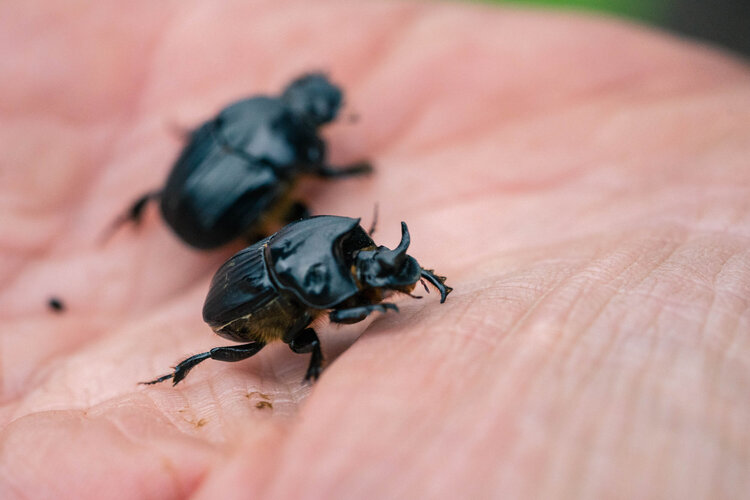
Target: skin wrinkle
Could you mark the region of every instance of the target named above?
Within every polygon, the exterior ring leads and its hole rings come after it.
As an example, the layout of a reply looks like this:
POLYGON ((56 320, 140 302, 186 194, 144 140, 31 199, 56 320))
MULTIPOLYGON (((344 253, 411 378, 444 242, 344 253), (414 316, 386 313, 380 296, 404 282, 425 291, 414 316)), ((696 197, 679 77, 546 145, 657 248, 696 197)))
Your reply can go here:
MULTIPOLYGON (((32 393, 46 390, 44 388, 50 380, 59 377, 55 373, 59 366, 65 367, 66 359, 60 359, 63 355, 80 354, 78 347, 89 347, 83 342, 79 342, 73 347, 58 353, 55 353, 44 359, 39 363, 40 367, 32 378, 28 380, 28 386, 36 386, 32 393)), ((8 403, 16 402, 23 394, 19 391, 19 396, 12 398, 8 403)), ((119 333, 116 331, 105 334, 110 337, 115 336, 119 333)), ((27 392, 27 397, 30 395, 27 392)))
MULTIPOLYGON (((717 280, 725 268, 728 261, 731 257, 731 255, 721 263, 719 270, 716 272, 711 281, 711 286, 707 289, 711 293, 711 297, 704 320, 700 325, 699 336, 702 340, 701 344, 705 343, 705 339, 709 335, 706 331, 708 323, 712 315, 717 299, 717 293, 718 289, 717 284, 717 280)), ((710 355, 710 350, 708 354, 710 355)))
MULTIPOLYGON (((383 35, 380 42, 374 44, 378 47, 375 53, 368 53, 367 64, 361 67, 359 71, 354 73, 351 78, 351 85, 354 92, 366 85, 383 67, 390 64, 390 60, 397 52, 401 46, 408 45, 404 42, 410 31, 414 30, 415 25, 429 12, 423 4, 414 3, 399 6, 399 12, 396 26, 391 24, 389 34, 383 35)), ((391 18, 396 17, 394 14, 391 18)))
MULTIPOLYGON (((624 292, 621 288, 611 291, 613 291, 600 307, 597 308, 590 321, 589 321, 579 329, 582 333, 591 331, 594 325, 614 299, 624 292)), ((641 260, 642 254, 640 254, 635 260, 613 278, 608 281, 610 282, 615 281, 626 273, 636 263, 641 260)), ((651 270, 646 271, 638 283, 642 283, 663 261, 659 261, 651 270)), ((610 351, 606 347, 606 345, 612 346, 614 344, 610 342, 604 346, 604 352, 610 351)), ((562 324, 568 324, 568 319, 567 317, 563 319, 562 324)), ((570 351, 566 352, 564 357, 569 358, 571 353, 570 351)), ((612 289, 607 283, 603 283, 604 287, 612 289)), ((672 250, 669 255, 671 255, 674 250, 672 250)), ((670 259, 668 255, 665 259, 670 259)))
MULTIPOLYGON (((166 420, 176 429, 180 429, 182 425, 178 425, 179 413, 172 412, 172 411, 160 403, 155 399, 150 391, 143 391, 142 396, 146 397, 152 404, 155 409, 159 411, 166 420)), ((189 409, 190 407, 189 401, 185 397, 186 403, 185 409, 189 409)))
MULTIPOLYGON (((692 281, 683 276, 691 259, 715 260, 726 253, 700 251, 713 238, 724 244, 730 237, 702 231, 747 212, 741 179, 746 177, 735 158, 744 154, 743 114, 724 122, 708 99, 693 107, 688 96, 651 111, 641 109, 638 102, 705 87, 705 94, 725 92, 723 84, 709 88, 710 80, 739 81, 740 66, 713 53, 624 26, 542 14, 521 14, 486 8, 468 36, 483 40, 495 27, 493 41, 508 40, 507 33, 540 32, 545 42, 530 36, 504 48, 508 54, 521 56, 543 76, 559 72, 579 104, 593 88, 598 96, 629 85, 627 78, 600 88, 565 68, 586 70, 585 60, 597 61, 609 51, 592 41, 603 33, 618 41, 612 61, 643 69, 645 89, 623 94, 598 113, 562 115, 537 130, 503 134, 501 150, 512 149, 512 161, 492 163, 492 152, 477 141, 461 142, 475 183, 494 182, 479 191, 454 176, 465 164, 438 168, 450 154, 419 160, 418 152, 441 130, 423 130, 419 115, 390 148, 390 164, 368 143, 365 155, 377 159, 382 178, 405 181, 411 168, 428 180, 455 178, 458 189, 475 197, 459 202, 463 220, 443 206, 454 203, 430 182, 420 187, 420 205, 408 190, 389 190, 387 182, 351 183, 331 201, 312 199, 337 211, 364 195, 388 204, 382 224, 404 219, 424 234, 417 243, 457 289, 445 304, 399 300, 406 315, 386 315, 327 371, 311 392, 297 386, 308 360, 274 348, 248 364, 197 369, 182 386, 143 389, 190 396, 198 417, 206 408, 213 417, 209 428, 154 422, 153 429, 184 429, 186 438, 206 443, 214 430, 231 439, 230 426, 249 430, 242 443, 215 442, 212 449, 236 451, 225 460, 211 460, 199 451, 201 478, 195 496, 283 496, 293 490, 309 496, 328 491, 350 498, 353 492, 385 497, 430 490, 448 497, 472 492, 520 498, 541 489, 558 498, 568 491, 591 497, 601 493, 642 498, 717 491, 731 498, 748 482, 739 472, 748 462, 742 382, 748 378, 742 355, 748 346, 740 328, 749 322, 745 307, 719 295, 698 345, 679 331, 697 316, 687 307, 707 293, 713 266, 702 265, 692 281), (680 254, 655 276, 629 283, 651 260, 629 266, 615 278, 598 266, 616 259, 619 233, 630 235, 646 224, 654 235, 674 226, 706 240, 684 244, 680 254), (228 388, 234 376, 273 394, 273 388, 289 392, 289 407, 302 405, 283 425, 272 414, 273 431, 246 419, 228 388), (584 175, 562 185, 535 190, 536 197, 510 196, 510 189, 532 189, 535 178, 553 178, 560 166, 582 168, 584 175), (583 294, 617 297, 586 331, 576 331, 574 324, 593 313, 582 306, 583 294), (654 118, 666 129, 690 120, 707 128, 705 136, 691 124, 651 138, 627 129, 654 118), (628 110, 627 119, 607 128, 609 136, 580 143, 573 128, 598 130, 616 110, 628 110), (569 38, 572 42, 546 63, 538 49, 569 38), (677 175, 687 174, 695 190, 670 189, 677 175), (572 361, 571 354, 598 362, 588 374, 572 361), (473 434, 476 415, 489 420, 483 440, 473 434), (395 447, 406 472, 389 467, 388 452, 395 447), (518 429, 536 415, 538 440, 518 429), (743 311, 734 328, 724 329, 732 317, 719 304, 743 311), (713 186, 732 182, 738 199, 713 186), (639 328, 647 314, 654 314, 652 329, 639 328), (705 374, 715 377, 720 389, 712 393, 705 374), (552 335, 563 316, 566 336, 552 335), (536 307, 524 320, 522 311, 536 297, 536 307), (596 356, 613 334, 615 339, 603 357, 596 356), (430 419, 415 419, 415 411, 430 410, 430 419), (466 442, 454 442, 456 429, 466 434, 466 442), (713 195, 697 197, 697 191, 709 186, 713 195), (718 435, 731 437, 731 445, 713 440, 718 435), (482 227, 481 242, 470 237, 482 227), (607 257, 592 264, 596 252, 607 257), (721 140, 719 155, 711 140, 721 140), (666 63, 669 71, 651 72, 666 63), (579 116, 586 122, 564 122, 579 116), (504 176, 521 180, 498 182, 504 176)), ((145 373, 157 373, 189 351, 181 349, 203 324, 182 318, 165 335, 152 323, 133 324, 139 314, 113 315, 113 324, 129 323, 95 349, 74 348, 75 364, 39 364, 50 380, 62 375, 72 394, 55 400, 60 405, 105 385, 113 394, 130 395, 145 373), (116 338, 132 334, 132 348, 116 347, 116 338), (95 371, 109 364, 118 370, 95 371)), ((355 97, 369 100, 367 81, 398 77, 397 51, 417 50, 404 44, 379 55, 377 72, 358 73, 356 89, 344 65, 334 73, 355 97)), ((166 304, 173 308, 169 318, 195 306, 191 295, 153 280, 139 285, 152 288, 154 314, 166 304)), ((159 112, 159 93, 172 87, 159 84, 159 59, 142 78, 155 81, 139 97, 139 112, 159 112)), ((554 89, 532 82, 509 108, 527 110, 534 91, 543 110, 554 89)), ((284 58, 276 70, 259 71, 275 84, 297 67, 284 58)), ((262 69, 271 58, 260 56, 258 65, 226 73, 225 82, 262 69)), ((169 396, 153 411, 174 415, 180 401, 169 396)), ((437 41, 449 46, 463 36, 458 23, 437 41)), ((315 30, 305 28, 306 54, 315 54, 315 30)), ((742 110, 744 93, 738 92, 722 106, 742 110)), ((163 239, 143 239, 152 260, 163 239)), ((475 96, 479 107, 496 103, 483 89, 475 96)), ((117 396, 101 401, 101 409, 128 404, 117 396)), ((48 343, 57 344, 65 329, 50 331, 48 343)), ((177 44, 181 32, 171 32, 161 44, 177 44)), ((462 7, 439 6, 446 19, 462 7)), ((237 2, 231 15, 255 11, 237 2)), ((395 79, 386 104, 397 105, 395 79)), ((223 21, 226 8, 218 5, 210 13, 223 21)), ((519 72, 504 66, 508 79, 519 82, 519 72)), ((143 476, 144 483, 155 484, 162 472, 143 476)), ((115 202, 105 204, 90 206, 114 213, 115 202)), ((154 442, 158 456, 172 447, 154 442)), ((103 250, 115 256, 123 241, 103 250)), ((400 22, 406 41, 412 25, 400 22)), ((367 118, 379 103, 359 111, 367 118)), ((174 283, 169 273, 158 273, 165 283, 174 283)), ((379 29, 376 35, 390 41, 388 30, 379 29)), ((182 269, 199 284, 195 269, 182 269)), ((128 470, 112 470, 113 482, 128 470)), ((251 29, 266 18, 247 20, 251 29)), ((350 18, 366 31, 368 22, 350 18)), ((324 10, 326 3, 304 8, 324 10)), ((19 486, 33 492, 33 482, 19 486)), ((741 233, 742 225, 727 230, 741 233)))
MULTIPOLYGON (((37 381, 42 382, 45 371, 51 371, 53 364, 54 366, 55 359, 62 355, 68 354, 75 351, 75 347, 86 342, 87 335, 82 335, 73 347, 68 347, 60 351, 56 351, 37 359, 41 368, 29 373, 31 374, 25 381, 27 386, 33 386, 37 381)), ((15 402, 23 396, 23 386, 19 388, 7 387, 4 386, 0 404, 5 405, 15 402), (8 393, 13 394, 8 398, 8 393)), ((5 336, 0 335, 0 359, 4 359, 3 354, 6 350, 2 341, 5 336)), ((2 372, 4 376, 3 381, 7 381, 9 377, 5 376, 5 371, 2 372)), ((92 323, 98 322, 93 318, 92 323)))
MULTIPOLYGON (((187 497, 181 485, 172 462, 166 455, 160 454, 158 450, 154 449, 168 473, 172 481, 174 495, 166 496, 162 496, 162 498, 183 498, 187 497)), ((102 419, 112 429, 131 445, 142 450, 151 450, 152 448, 146 447, 140 440, 136 440, 130 433, 126 431, 121 424, 113 420, 107 419, 102 419)))
MULTIPOLYGON (((706 394, 714 395, 715 402, 710 407, 722 424, 727 418, 722 419, 722 415, 729 413, 721 397, 722 383, 722 375, 728 365, 734 360, 729 356, 731 344, 726 345, 726 338, 715 347, 709 344, 705 347, 714 347, 708 350, 707 355, 716 368, 711 370, 711 363, 707 364, 706 394)), ((729 341, 736 340, 741 333, 738 327, 741 313, 732 314, 735 319, 733 328, 726 328, 727 332, 731 331, 735 335, 727 335, 729 341)), ((738 255, 734 253, 724 262, 714 281, 717 291, 717 295, 722 291, 718 284, 719 278, 725 271, 729 263, 738 255)), ((735 437, 731 436, 724 440, 730 446, 737 443, 737 450, 746 451, 742 444, 742 436, 735 437)), ((740 296, 733 296, 743 302, 743 310, 747 312, 747 301, 740 296)), ((719 425, 719 429, 723 428, 732 433, 732 425, 728 423, 724 425, 719 425)), ((702 327, 702 334, 707 335, 708 320, 702 327)), ((740 460, 749 458, 740 454, 740 460)), ((714 484, 714 491, 718 490, 718 485, 714 484)), ((719 474, 715 473, 713 477, 718 478, 719 474)), ((707 344, 705 337, 703 344, 707 344)))
MULTIPOLYGON (((490 137, 497 136, 506 131, 511 131, 516 127, 520 127, 528 123, 533 123, 540 118, 553 117, 579 111, 597 108, 616 100, 620 93, 628 95, 632 92, 626 88, 607 85, 598 90, 586 89, 574 94, 581 99, 586 98, 586 102, 579 102, 575 99, 564 100, 560 99, 560 102, 544 103, 544 106, 539 105, 530 109, 526 108, 514 115, 503 115, 499 120, 495 116, 493 120, 481 121, 464 129, 459 133, 452 133, 447 143, 443 140, 422 141, 418 145, 409 147, 410 153, 432 153, 442 147, 463 151, 474 141, 480 141, 490 137), (597 96, 598 100, 593 98, 592 92, 597 96)), ((646 107, 661 106, 660 102, 654 96, 640 105, 646 107)), ((405 135, 402 140, 407 143, 411 136, 405 135)), ((548 183, 554 186, 554 181, 548 183)))
MULTIPOLYGON (((30 460, 24 460, 24 455, 16 452, 12 458, 12 463, 17 467, 21 464, 20 470, 35 470, 39 465, 30 460)), ((51 490, 56 498, 63 498, 64 489, 48 483, 41 485, 41 478, 37 478, 38 483, 36 487, 48 492, 51 490)), ((15 476, 11 475, 13 479, 9 482, 16 490, 27 491, 23 484, 18 484, 15 476)), ((0 447, 0 459, 2 459, 6 454, 5 446, 6 441, 5 439, 0 439, 0 443, 4 443, 4 446, 0 447)), ((0 474, 5 475, 7 474, 6 467, 0 467, 0 474)), ((5 435, 7 431, 7 428, 3 428, 0 432, 0 437, 5 435)))
MULTIPOLYGON (((727 327, 724 331, 728 333, 721 340, 715 350, 717 354, 717 361, 721 360, 720 354, 723 352, 727 361, 731 360, 732 346, 736 344, 741 337, 742 330, 740 326, 743 316, 747 314, 750 307, 750 300, 740 295, 735 295, 735 292, 728 290, 722 290, 723 293, 729 293, 733 298, 742 302, 739 309, 734 316, 735 319, 731 328, 727 327)), ((741 255, 750 256, 750 252, 746 252, 741 255)), ((732 257, 737 257, 740 255, 736 254, 732 257)), ((740 359, 741 355, 734 358, 740 359)), ((731 257, 727 262, 732 261, 731 257)), ((746 269, 746 274, 750 270, 746 269)), ((716 337, 715 333, 712 337, 716 337)), ((719 368, 722 368, 720 363, 719 368)))
MULTIPOLYGON (((573 399, 575 394, 581 394, 586 378, 592 378, 595 372, 600 370, 605 361, 606 356, 597 356, 600 361, 590 368, 588 376, 579 377, 580 382, 573 390, 569 399, 569 404, 573 407, 580 407, 580 403, 573 399)), ((614 293, 603 306, 599 308, 593 319, 588 323, 588 327, 583 328, 581 331, 586 332, 590 330, 591 326, 607 307, 615 296, 614 293)), ((605 353, 613 351, 613 347, 617 342, 620 335, 612 335, 609 342, 607 343, 610 347, 603 347, 605 353)), ((572 488, 566 491, 568 495, 574 498, 580 496, 581 490, 572 488)), ((558 356, 564 358, 570 358, 569 351, 566 355, 558 356)), ((554 443, 549 449, 555 449, 554 443)), ((639 392, 635 388, 633 392, 639 392)), ((589 447, 585 446, 581 447, 585 449, 589 447)), ((571 477, 568 473, 565 477, 571 477)), ((622 276, 620 272, 617 277, 622 276)), ((634 387, 638 387, 637 382, 634 387)), ((563 324, 568 323, 565 320, 563 324)), ((645 363, 648 364, 648 359, 645 363)), ((565 343, 560 345, 566 345, 565 343)))
MULTIPOLYGON (((646 351, 646 358, 642 360, 643 367, 635 370, 636 376, 630 385, 632 388, 629 392, 632 394, 638 394, 639 381, 645 378, 644 373, 648 372, 648 367, 650 363, 651 351, 646 351)), ((570 405, 575 408, 579 408, 584 407, 579 400, 583 392, 583 388, 580 384, 567 400, 570 405), (578 393, 578 398, 575 397, 578 393)), ((612 346, 616 344, 618 340, 623 340, 620 329, 616 329, 607 345, 612 346)), ((582 494, 580 489, 576 489, 572 487, 565 492, 572 498, 578 497, 582 494)), ((599 415, 600 427, 606 427, 604 418, 612 413, 606 409, 599 415)), ((590 371, 592 372, 604 366, 604 357, 596 357, 600 360, 596 363, 596 367, 592 367, 590 371)), ((593 447, 584 445, 579 449, 590 449, 593 447)), ((613 398, 609 398, 610 406, 614 404, 613 398)), ((576 421, 575 415, 571 415, 570 419, 576 421)), ((628 436, 627 432, 623 431, 622 436, 628 436)), ((559 459, 560 464, 568 461, 559 459)), ((553 444, 550 449, 555 450, 556 448, 553 444)), ((629 400, 637 401, 636 397, 629 400)), ((565 478, 571 475, 566 473, 565 478)), ((612 352, 612 348, 606 350, 612 352)), ((581 467, 582 471, 586 467, 581 467)))
MULTIPOLYGON (((560 457, 561 451, 556 453, 555 450, 559 449, 559 443, 566 437, 566 430, 571 426, 563 419, 559 419, 548 434, 546 441, 550 453, 558 455, 557 464, 576 463, 576 469, 572 470, 562 469, 567 471, 559 477, 558 481, 568 484, 567 488, 563 488, 567 495, 573 498, 580 496, 575 487, 576 482, 580 482, 583 474, 587 467, 585 463, 585 457, 578 451, 579 460, 571 460, 570 451, 565 452, 565 458, 560 457)), ((565 397, 566 404, 573 408, 580 408, 580 400, 583 396, 581 389, 587 376, 583 376, 580 383, 571 391, 565 397)), ((591 444, 594 439, 594 433, 587 433, 582 440, 577 438, 578 448, 582 450, 592 450, 591 444)), ((529 399, 537 393, 542 377, 539 382, 529 384, 524 392, 530 393, 529 399)), ((572 341, 562 339, 558 341, 562 350, 572 341)), ((573 412, 567 417, 574 422, 578 419, 578 412, 573 412)), ((557 354, 561 349, 557 349, 554 353, 550 354, 549 359, 561 358, 557 354)), ((552 491, 547 491, 542 497, 551 495, 552 491)), ((555 483, 555 476, 551 475, 549 479, 555 483)), ((543 366, 550 366, 550 362, 544 362, 543 366)), ((604 425, 603 419, 600 418, 600 425, 604 425)), ((594 372, 595 368, 591 368, 589 372, 594 372)), ((555 489, 559 490, 559 483, 555 489)), ((546 490, 540 486, 542 492, 546 490)), ((602 413, 606 415, 606 411, 602 413)))

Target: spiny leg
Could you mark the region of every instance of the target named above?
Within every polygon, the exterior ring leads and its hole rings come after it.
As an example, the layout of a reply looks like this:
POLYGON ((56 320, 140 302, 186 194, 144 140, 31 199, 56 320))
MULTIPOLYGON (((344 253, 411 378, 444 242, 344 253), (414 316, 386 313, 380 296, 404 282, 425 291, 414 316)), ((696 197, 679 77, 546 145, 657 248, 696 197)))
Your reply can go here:
POLYGON ((305 380, 317 380, 322 371, 323 357, 319 339, 315 331, 311 328, 306 328, 298 333, 288 344, 293 352, 298 353, 312 353, 308 369, 305 376, 305 380))
POLYGON ((140 383, 147 385, 159 383, 169 379, 173 379, 173 385, 175 385, 185 378, 189 371, 198 364, 207 359, 211 359, 228 362, 234 362, 246 359, 252 356, 261 350, 265 344, 261 342, 253 342, 251 343, 234 346, 226 346, 214 348, 207 352, 197 354, 186 359, 179 363, 174 369, 173 373, 165 375, 151 381, 140 383))
POLYGON ((370 228, 369 229, 367 234, 372 237, 376 229, 378 221, 379 207, 377 201, 374 206, 373 213, 373 217, 370 228))
POLYGON ((341 178, 357 176, 372 173, 373 169, 369 162, 360 162, 351 165, 340 167, 333 167, 329 165, 318 165, 314 170, 315 174, 323 178, 341 178))
POLYGON ((441 295, 440 303, 444 303, 446 299, 448 294, 454 289, 444 284, 446 280, 446 277, 441 276, 434 274, 434 270, 421 269, 421 276, 434 285, 439 291, 441 295))
POLYGON ((395 304, 389 303, 383 303, 381 304, 376 304, 360 306, 344 309, 334 310, 329 313, 329 318, 332 323, 351 324, 359 322, 365 319, 370 314, 376 311, 386 313, 389 309, 398 312, 398 308, 395 304))
POLYGON ((155 190, 153 191, 147 192, 135 200, 129 208, 125 212, 118 216, 107 231, 102 236, 101 240, 105 241, 124 224, 131 222, 136 225, 140 224, 145 209, 149 202, 157 201, 161 195, 161 190, 155 190))

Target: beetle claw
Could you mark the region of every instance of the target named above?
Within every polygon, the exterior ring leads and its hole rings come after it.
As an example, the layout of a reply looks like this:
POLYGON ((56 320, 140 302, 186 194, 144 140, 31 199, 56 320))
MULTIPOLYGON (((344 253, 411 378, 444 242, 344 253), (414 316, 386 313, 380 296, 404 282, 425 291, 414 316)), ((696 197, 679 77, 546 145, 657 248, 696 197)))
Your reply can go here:
POLYGON ((424 278, 428 281, 440 291, 441 296, 440 303, 444 303, 448 295, 448 294, 452 292, 453 288, 445 285, 446 277, 437 275, 436 276, 432 270, 422 269, 421 274, 422 278, 424 278))
POLYGON ((151 381, 143 382, 139 382, 139 385, 153 385, 164 381, 173 378, 174 374, 169 374, 160 377, 151 381))

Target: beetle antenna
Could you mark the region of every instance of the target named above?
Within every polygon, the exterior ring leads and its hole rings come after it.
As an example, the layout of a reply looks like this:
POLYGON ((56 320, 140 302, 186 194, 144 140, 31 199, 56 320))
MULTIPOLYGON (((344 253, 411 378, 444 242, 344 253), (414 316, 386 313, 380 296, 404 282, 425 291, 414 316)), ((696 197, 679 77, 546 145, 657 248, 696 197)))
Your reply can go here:
POLYGON ((371 225, 368 231, 368 235, 371 236, 373 235, 376 229, 377 224, 378 220, 379 206, 377 202, 374 205, 373 213, 373 217, 371 225))

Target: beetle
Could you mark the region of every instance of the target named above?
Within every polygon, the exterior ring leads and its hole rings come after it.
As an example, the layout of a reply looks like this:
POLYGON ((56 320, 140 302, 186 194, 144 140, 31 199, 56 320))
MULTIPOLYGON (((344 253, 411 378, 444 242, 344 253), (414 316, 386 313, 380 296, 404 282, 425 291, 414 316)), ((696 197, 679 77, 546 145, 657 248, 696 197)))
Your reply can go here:
POLYGON ((362 175, 373 171, 366 161, 336 169, 326 163, 326 144, 318 134, 318 128, 334 120, 342 103, 342 91, 322 73, 310 73, 293 80, 278 97, 259 95, 238 101, 228 106, 189 134, 187 143, 175 162, 163 188, 143 194, 112 225, 109 234, 125 223, 140 223, 147 204, 158 201, 162 217, 180 239, 195 248, 208 249, 219 247, 242 236, 252 242, 269 233, 265 230, 269 224, 290 222, 310 215, 303 203, 290 200, 290 192, 298 177, 305 174, 331 179, 362 175))
POLYGON ((360 225, 360 219, 328 215, 316 216, 289 224, 273 235, 255 243, 237 253, 222 265, 213 277, 203 309, 203 318, 216 334, 243 345, 218 347, 185 359, 176 366, 173 372, 143 384, 153 384, 172 379, 174 385, 180 382, 194 366, 207 359, 234 362, 251 357, 272 341, 282 340, 296 353, 312 353, 304 380, 317 379, 322 369, 323 358, 319 338, 310 324, 327 313, 331 323, 350 324, 360 322, 373 312, 398 311, 397 305, 382 301, 394 293, 411 294, 418 281, 427 280, 439 290, 442 304, 453 289, 445 285, 445 278, 421 267, 415 259, 406 254, 411 239, 406 223, 401 223, 402 235, 399 245, 392 250, 376 244, 360 225))

